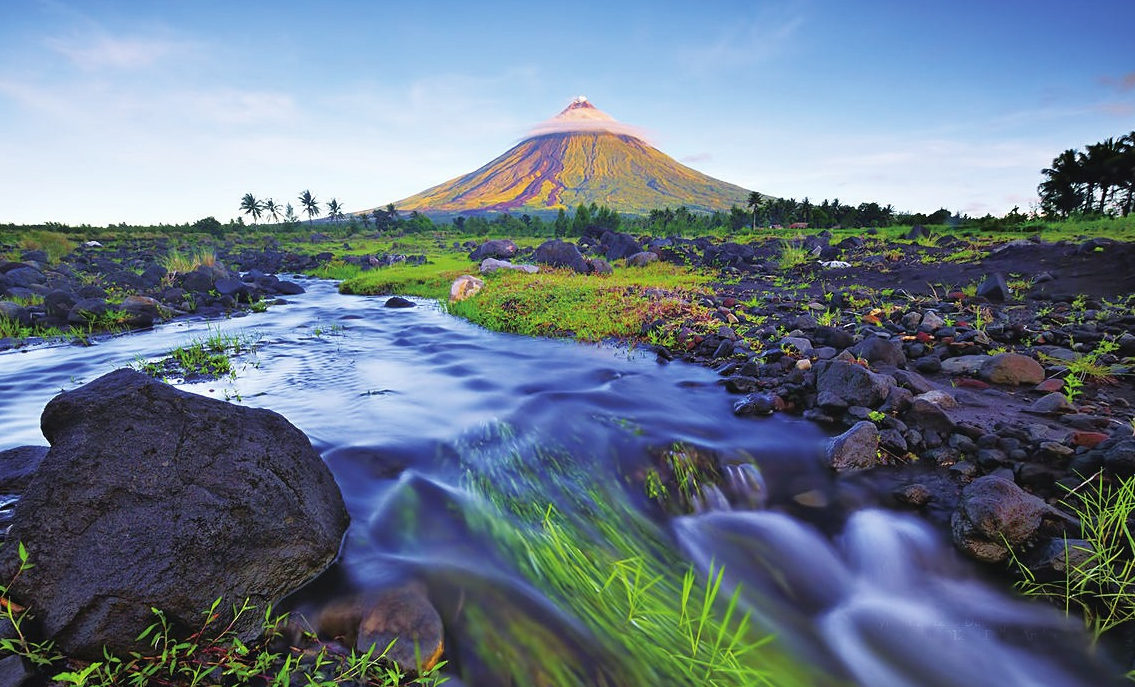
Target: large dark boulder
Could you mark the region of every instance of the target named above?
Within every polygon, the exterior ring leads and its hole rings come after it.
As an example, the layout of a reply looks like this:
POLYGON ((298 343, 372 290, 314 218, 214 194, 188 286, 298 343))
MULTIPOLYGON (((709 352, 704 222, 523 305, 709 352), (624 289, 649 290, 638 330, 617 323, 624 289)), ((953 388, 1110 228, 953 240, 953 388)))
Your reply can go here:
POLYGON ((533 257, 533 261, 540 264, 545 264, 555 267, 565 267, 570 268, 579 273, 586 274, 590 269, 589 263, 584 258, 575 244, 557 240, 549 240, 537 247, 533 257))
MULTIPOLYGON (((194 627, 216 598, 223 597, 220 622, 227 622, 231 604, 249 600, 256 610, 241 617, 234 628, 244 640, 255 639, 265 609, 325 569, 335 559, 349 518, 330 472, 305 435, 273 411, 238 406, 182 391, 124 368, 51 400, 41 416, 41 429, 51 445, 15 510, 9 540, 26 546, 31 564, 9 588, 12 596, 30 607, 45 631, 67 655, 99 659, 104 645, 117 654, 139 649, 135 639, 154 619, 151 606, 162 610, 175 628, 194 627)), ((0 571, 10 580, 17 566, 15 545, 0 548, 0 571)))
POLYGON ((602 235, 600 241, 605 258, 609 261, 613 261, 626 258, 643 251, 640 244, 634 237, 624 233, 616 232, 607 232, 602 235))
POLYGON ((509 260, 517 255, 518 249, 517 245, 511 240, 507 239, 495 239, 486 241, 474 250, 470 255, 470 261, 479 262, 486 258, 494 258, 504 260, 509 260))

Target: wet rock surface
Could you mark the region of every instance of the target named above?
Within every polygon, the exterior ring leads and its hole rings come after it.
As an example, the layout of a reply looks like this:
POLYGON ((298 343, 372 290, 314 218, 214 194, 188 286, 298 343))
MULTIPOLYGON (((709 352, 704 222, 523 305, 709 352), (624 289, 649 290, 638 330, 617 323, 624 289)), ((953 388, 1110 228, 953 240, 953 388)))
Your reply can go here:
MULTIPOLYGON (((193 627, 218 596, 223 597, 222 616, 230 601, 247 599, 261 612, 243 615, 234 629, 247 641, 258 636, 264 607, 281 599, 326 568, 336 557, 349 517, 331 474, 304 434, 272 411, 236 406, 178 390, 125 368, 111 373, 75 390, 60 394, 45 407, 40 424, 51 445, 17 503, 8 540, 22 542, 35 566, 21 572, 9 592, 34 607, 45 634, 70 655, 99 659, 104 646, 122 654, 139 648, 134 639, 154 620, 150 607, 160 607, 176 627, 193 627)), ((16 547, 2 547, 0 554, 6 580, 15 578, 16 547)))

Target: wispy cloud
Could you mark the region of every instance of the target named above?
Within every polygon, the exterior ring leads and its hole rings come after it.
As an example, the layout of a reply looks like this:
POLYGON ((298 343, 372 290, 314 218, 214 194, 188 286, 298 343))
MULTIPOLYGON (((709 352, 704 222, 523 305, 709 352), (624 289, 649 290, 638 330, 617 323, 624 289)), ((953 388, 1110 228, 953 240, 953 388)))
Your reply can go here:
POLYGON ((805 18, 794 3, 787 6, 761 9, 748 21, 725 23, 722 29, 708 42, 679 50, 680 62, 686 70, 696 73, 703 73, 728 68, 748 67, 764 62, 781 54, 789 47, 805 22, 805 18))
POLYGON ((1123 93, 1135 91, 1135 71, 1118 76, 1120 77, 1109 76, 1104 76, 1099 79, 1102 84, 1123 93))
POLYGON ((136 70, 148 68, 171 56, 188 53, 191 46, 183 41, 113 36, 100 31, 90 35, 75 34, 67 37, 53 37, 45 39, 44 43, 51 50, 63 56, 79 69, 89 72, 108 70, 136 70))

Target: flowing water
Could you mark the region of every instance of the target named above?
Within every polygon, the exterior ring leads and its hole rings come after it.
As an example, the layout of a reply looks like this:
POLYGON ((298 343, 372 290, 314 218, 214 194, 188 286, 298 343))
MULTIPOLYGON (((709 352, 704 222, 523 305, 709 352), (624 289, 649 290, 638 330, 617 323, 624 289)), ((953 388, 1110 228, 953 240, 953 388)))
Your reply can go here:
POLYGON ((37 425, 41 409, 57 392, 219 331, 259 341, 256 352, 238 357, 236 378, 178 385, 196 393, 278 411, 307 434, 333 470, 353 520, 338 564, 298 603, 299 607, 410 577, 422 580, 446 623, 448 664, 456 685, 562 684, 565 674, 581 684, 690 684, 693 680, 635 675, 631 653, 671 630, 627 611, 624 628, 593 619, 614 607, 612 576, 591 587, 565 587, 553 571, 595 564, 601 574, 643 565, 658 582, 654 594, 692 567, 701 581, 720 574, 722 593, 750 615, 757 632, 775 637, 766 650, 768 685, 1096 686, 1117 681, 1115 670, 1089 655, 1081 632, 1047 609, 1019 601, 985 583, 925 524, 900 513, 829 507, 836 486, 820 459, 827 437, 810 423, 784 417, 737 418, 713 371, 677 363, 663 365, 633 350, 490 333, 460 320, 424 300, 412 309, 386 309, 383 298, 341 297, 330 282, 309 281, 307 293, 266 312, 222 321, 170 323, 148 331, 98 341, 94 346, 54 345, 0 353, 0 449, 44 442, 37 425), (699 513, 669 518, 644 495, 645 474, 674 450, 711 456, 722 470, 721 486, 691 493, 699 513), (564 533, 579 549, 564 550, 546 535, 564 533), (800 500, 820 506, 801 510, 800 500))

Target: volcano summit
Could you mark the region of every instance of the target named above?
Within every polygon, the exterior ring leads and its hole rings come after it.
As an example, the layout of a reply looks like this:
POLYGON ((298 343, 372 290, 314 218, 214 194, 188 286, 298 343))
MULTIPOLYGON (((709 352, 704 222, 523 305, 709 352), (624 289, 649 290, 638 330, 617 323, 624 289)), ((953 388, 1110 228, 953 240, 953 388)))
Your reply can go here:
POLYGON ((646 143, 638 128, 619 122, 580 96, 554 117, 535 126, 524 140, 480 169, 394 203, 399 210, 438 214, 506 212, 546 213, 592 203, 608 207, 620 213, 645 214, 654 209, 683 206, 698 211, 728 210, 732 205, 745 206, 749 195, 747 190, 693 170, 646 143))

